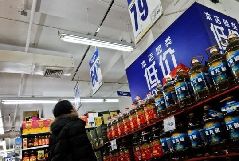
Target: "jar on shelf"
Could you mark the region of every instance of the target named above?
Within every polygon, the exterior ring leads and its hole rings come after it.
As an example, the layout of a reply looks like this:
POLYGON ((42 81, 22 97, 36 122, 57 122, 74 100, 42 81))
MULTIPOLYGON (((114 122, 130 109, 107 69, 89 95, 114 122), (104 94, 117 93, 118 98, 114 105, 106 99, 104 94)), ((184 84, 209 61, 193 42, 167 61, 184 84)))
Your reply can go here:
POLYGON ((141 127, 145 127, 147 124, 145 113, 144 109, 145 105, 143 102, 139 104, 136 110, 137 115, 138 125, 141 127))
POLYGON ((177 101, 177 97, 176 92, 174 86, 174 82, 171 77, 167 77, 166 80, 166 82, 164 86, 163 87, 163 91, 165 102, 165 103, 167 110, 168 113, 172 113, 176 111, 177 109, 177 105, 178 105, 177 101))
POLYGON ((176 78, 175 81, 175 89, 178 101, 180 107, 185 107, 191 105, 193 102, 193 93, 188 72, 182 69, 179 69, 177 72, 176 78))
POLYGON ((23 157, 23 161, 30 161, 30 157, 28 152, 24 152, 23 157))
POLYGON ((234 34, 230 34, 228 37, 228 44, 226 50, 226 57, 228 65, 229 66, 234 77, 236 82, 238 83, 239 81, 239 39, 238 35, 234 34))
POLYGON ((130 112, 130 122, 132 131, 134 131, 138 129, 139 129, 139 125, 137 119, 137 110, 136 109, 132 109, 130 112))
POLYGON ((147 96, 146 102, 144 108, 146 120, 148 124, 150 124, 154 122, 156 122, 154 121, 158 118, 157 116, 157 112, 154 100, 153 95, 149 94, 147 96))
POLYGON ((193 58, 191 63, 192 65, 192 66, 189 72, 191 85, 192 85, 193 90, 196 100, 201 100, 209 96, 209 88, 210 88, 209 84, 208 75, 206 69, 201 63, 198 59, 194 58, 193 58))
POLYGON ((209 58, 208 60, 209 72, 211 76, 213 83, 213 84, 217 91, 225 90, 229 87, 230 83, 229 71, 227 63, 226 56, 220 53, 216 46, 212 46, 214 47, 209 48, 209 58))
POLYGON ((112 140, 113 139, 112 134, 112 123, 110 121, 107 125, 107 136, 108 140, 112 140))
POLYGON ((112 129, 111 127, 112 133, 112 138, 116 138, 119 137, 118 129, 117 124, 117 120, 114 120, 112 123, 112 129))
POLYGON ((155 105, 157 109, 158 116, 161 117, 165 116, 166 114, 166 108, 163 92, 162 85, 160 84, 158 84, 157 89, 157 94, 155 96, 155 105))

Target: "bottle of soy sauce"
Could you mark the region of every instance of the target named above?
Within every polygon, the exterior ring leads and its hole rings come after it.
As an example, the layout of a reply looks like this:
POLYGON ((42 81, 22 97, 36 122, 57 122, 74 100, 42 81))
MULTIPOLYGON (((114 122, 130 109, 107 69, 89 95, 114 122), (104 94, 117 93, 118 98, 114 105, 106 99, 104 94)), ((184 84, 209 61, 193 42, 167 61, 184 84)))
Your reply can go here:
POLYGON ((223 151, 221 150, 225 150, 223 146, 226 141, 227 137, 227 134, 223 116, 223 114, 217 111, 211 109, 210 106, 204 106, 204 114, 203 118, 204 122, 204 130, 207 142, 207 145, 209 149, 209 152, 214 153, 219 153, 223 151))
POLYGON ((165 116, 166 112, 165 110, 166 110, 165 102, 163 94, 162 85, 160 84, 158 84, 157 89, 157 93, 155 97, 155 105, 157 109, 158 116, 161 117, 165 116))
POLYGON ((163 87, 163 91, 165 102, 166 107, 167 111, 167 113, 172 113, 176 111, 177 109, 177 97, 174 86, 174 82, 171 77, 169 77, 166 79, 166 83, 163 87))
POLYGON ((179 104, 180 107, 184 107, 192 104, 193 100, 192 93, 193 95, 192 88, 190 83, 190 79, 188 73, 188 72, 182 69, 181 69, 177 71, 177 75, 175 81, 175 89, 177 96, 179 104))
POLYGON ((187 125, 187 122, 185 118, 177 118, 176 121, 176 129, 173 131, 172 136, 172 140, 174 148, 174 157, 179 159, 180 160, 187 159, 184 157, 187 157, 191 146, 190 138, 188 136, 187 130, 187 126, 185 126, 185 122, 187 125))
POLYGON ((189 115, 188 128, 188 135, 191 141, 192 153, 194 155, 199 156, 204 154, 205 152, 206 138, 203 127, 202 116, 200 114, 196 116, 194 113, 190 113, 189 115))
POLYGON ((224 113, 225 117, 224 116, 224 121, 226 125, 228 134, 229 134, 229 150, 236 151, 238 151, 239 149, 238 140, 239 142, 239 102, 235 97, 231 96, 228 97, 224 99, 220 102, 222 105, 221 111, 224 113))
POLYGON ((163 151, 162 146, 160 140, 160 131, 159 127, 155 126, 153 127, 152 127, 150 139, 150 142, 152 150, 152 157, 151 161, 156 161, 162 158, 163 155, 163 151))
POLYGON ((209 48, 209 61, 208 59, 209 72, 211 76, 213 83, 213 84, 217 91, 225 90, 229 87, 230 83, 229 75, 229 71, 227 63, 226 56, 220 53, 216 46, 212 46, 214 47, 209 48))
POLYGON ((207 77, 207 70, 206 72, 205 68, 198 59, 194 58, 193 57, 191 64, 192 62, 192 66, 189 72, 190 77, 190 81, 193 89, 196 100, 200 100, 206 98, 209 94, 209 83, 207 77))
POLYGON ((226 49, 226 57, 228 65, 230 68, 234 77, 236 82, 238 83, 239 81, 239 39, 238 35, 234 34, 230 34, 228 37, 228 45, 226 49))

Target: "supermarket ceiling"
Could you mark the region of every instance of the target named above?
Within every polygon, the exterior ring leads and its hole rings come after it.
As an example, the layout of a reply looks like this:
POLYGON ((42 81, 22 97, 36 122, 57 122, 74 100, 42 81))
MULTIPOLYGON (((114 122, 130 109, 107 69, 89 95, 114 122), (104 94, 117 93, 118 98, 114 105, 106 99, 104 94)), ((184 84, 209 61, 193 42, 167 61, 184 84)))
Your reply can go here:
MULTIPOLYGON (((74 61, 74 72, 87 48, 85 45, 73 44, 61 41, 58 36, 58 31, 75 34, 81 33, 93 35, 106 12, 110 4, 110 0, 42 0, 38 0, 31 33, 29 53, 42 54, 47 54, 61 56, 72 57, 74 61)), ((24 51, 26 44, 27 36, 32 4, 32 0, 0 0, 0 50, 13 50, 24 51)), ((103 24, 102 28, 97 36, 108 38, 112 40, 131 42, 132 38, 131 26, 127 8, 127 1, 123 0, 116 0, 112 8, 103 24)), ((130 53, 124 53, 119 51, 100 48, 101 65, 104 81, 109 83, 105 83, 106 88, 110 87, 110 91, 105 91, 103 86, 102 91, 109 92, 112 96, 112 88, 120 88, 125 85, 127 91, 127 81, 124 69, 124 57, 127 57, 130 53), (120 84, 115 86, 114 83, 118 83, 120 84)), ((89 78, 89 61, 95 48, 91 47, 86 56, 74 80, 81 80, 82 95, 86 97, 90 95, 89 78)), ((67 95, 71 92, 73 94, 72 89, 76 83, 71 81, 72 76, 59 80, 53 80, 59 83, 62 88, 61 91, 67 91, 62 95, 67 95), (70 89, 65 88, 69 88, 69 84, 71 85, 70 89), (63 85, 67 83, 68 85, 63 85)), ((12 77, 16 80, 14 85, 14 89, 4 89, 1 91, 13 91, 6 93, 0 92, 1 95, 16 95, 18 90, 19 78, 19 74, 0 74, 3 79, 8 80, 8 77, 12 77)), ((31 79, 37 81, 49 81, 53 79, 44 78, 33 76, 36 78, 31 78, 27 75, 26 79, 30 79, 26 83, 31 79)), ((48 92, 46 90, 40 94, 36 91, 33 91, 32 95, 43 95, 48 92)), ((2 82, 6 87, 10 86, 8 81, 2 82)), ((23 95, 31 95, 31 93, 23 93, 23 95)), ((26 88, 29 88, 29 84, 25 84, 26 88)), ((99 95, 104 94, 99 92, 99 95)), ((110 95, 103 93, 107 96, 110 95)))

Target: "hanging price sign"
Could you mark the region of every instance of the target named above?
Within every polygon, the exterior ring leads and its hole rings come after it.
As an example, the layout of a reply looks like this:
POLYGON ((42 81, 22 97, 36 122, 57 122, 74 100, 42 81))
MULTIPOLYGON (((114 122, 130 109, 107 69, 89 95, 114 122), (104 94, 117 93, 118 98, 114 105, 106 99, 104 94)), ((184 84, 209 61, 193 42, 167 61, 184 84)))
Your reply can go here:
POLYGON ((153 25, 163 13, 162 10, 161 0, 128 0, 128 6, 132 24, 133 28, 134 35, 135 39, 135 42, 138 43, 139 41, 147 32, 153 25))

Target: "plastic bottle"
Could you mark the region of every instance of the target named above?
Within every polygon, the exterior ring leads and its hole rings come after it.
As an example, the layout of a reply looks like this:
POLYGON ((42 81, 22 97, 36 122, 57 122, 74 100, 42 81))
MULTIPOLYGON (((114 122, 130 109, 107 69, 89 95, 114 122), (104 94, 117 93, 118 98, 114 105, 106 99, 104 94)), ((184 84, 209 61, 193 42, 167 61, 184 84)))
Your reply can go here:
POLYGON ((220 153, 223 149, 218 145, 223 145, 225 142, 227 138, 226 125, 225 127, 224 121, 223 114, 217 111, 211 109, 210 106, 204 106, 204 114, 203 118, 204 122, 204 130, 207 141, 209 148, 212 153, 220 153))
POLYGON ((141 151, 141 146, 139 134, 137 134, 137 133, 133 135, 133 146, 134 160, 137 161, 141 161, 142 160, 141 151))
POLYGON ((140 140, 141 144, 141 152, 142 160, 145 161, 149 161, 152 157, 152 148, 149 141, 149 132, 143 131, 141 134, 141 142, 140 140))
POLYGON ((177 71, 177 75, 175 81, 175 89, 177 96, 177 97, 179 104, 180 107, 184 107, 192 104, 193 100, 193 93, 192 88, 190 83, 190 79, 187 71, 181 69, 177 71))
POLYGON ((161 84, 158 84, 157 89, 157 93, 155 97, 155 105, 157 109, 158 116, 161 117, 165 116, 166 112, 165 109, 166 111, 166 107, 163 93, 162 86, 161 84))
POLYGON ((139 127, 139 125, 137 119, 137 110, 136 109, 132 109, 130 112, 130 122, 132 130, 133 131, 137 130, 139 127))
POLYGON ((196 100, 200 100, 206 98, 209 94, 209 85, 207 77, 205 68, 204 67, 200 62, 198 59, 194 58, 192 60, 192 66, 189 72, 190 77, 190 81, 193 89, 196 100))
POLYGON ((154 121, 158 118, 157 115, 157 110, 155 105, 155 101, 154 100, 153 95, 149 94, 147 96, 146 102, 144 108, 146 120, 148 124, 150 124, 154 122, 156 122, 154 121))
POLYGON ((239 81, 239 39, 238 35, 234 34, 230 34, 228 37, 228 45, 226 49, 226 57, 228 64, 228 65, 230 68, 234 77, 236 82, 238 83, 239 81))
POLYGON ((200 155, 204 154, 205 150, 206 141, 206 137, 204 131, 203 125, 202 118, 199 113, 196 117, 194 113, 190 113, 189 115, 188 128, 188 135, 191 141, 192 153, 194 155, 200 155))
POLYGON ((150 143, 152 148, 152 160, 150 161, 158 160, 163 157, 163 151, 162 146, 160 140, 160 130, 157 126, 153 126, 155 127, 152 127, 150 139, 150 143))
POLYGON ((172 113, 176 111, 177 109, 177 98, 176 93, 174 87, 174 81, 170 78, 172 77, 167 77, 166 82, 166 83, 163 87, 163 91, 165 102, 165 104, 167 109, 167 113, 172 113))
POLYGON ((229 76, 229 71, 227 63, 226 56, 222 54, 219 53, 219 51, 216 46, 212 46, 214 47, 209 48, 209 61, 208 59, 209 72, 213 81, 213 84, 217 91, 225 90, 229 87, 230 83, 229 76))
POLYGON ((142 100, 138 100, 137 103, 137 107, 136 111, 137 115, 138 125, 141 127, 145 127, 147 124, 145 113, 144 109, 145 105, 145 104, 142 100))
POLYGON ((173 131, 171 139, 172 139, 174 150, 175 150, 174 155, 177 158, 181 159, 185 159, 185 157, 187 157, 189 150, 191 146, 191 144, 190 140, 188 136, 187 130, 187 126, 185 126, 185 123, 187 123, 185 119, 176 119, 176 129, 173 131))
POLYGON ((229 149, 234 151, 238 151, 239 149, 239 145, 237 145, 239 140, 239 104, 238 100, 234 99, 236 98, 232 96, 230 96, 224 99, 220 102, 222 105, 221 111, 224 113, 225 117, 224 116, 224 121, 226 125, 228 134, 229 134, 229 140, 230 142, 229 149))

